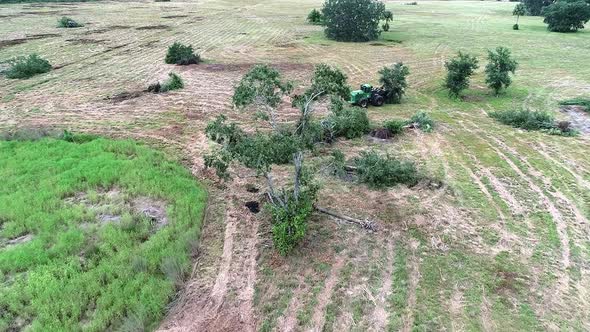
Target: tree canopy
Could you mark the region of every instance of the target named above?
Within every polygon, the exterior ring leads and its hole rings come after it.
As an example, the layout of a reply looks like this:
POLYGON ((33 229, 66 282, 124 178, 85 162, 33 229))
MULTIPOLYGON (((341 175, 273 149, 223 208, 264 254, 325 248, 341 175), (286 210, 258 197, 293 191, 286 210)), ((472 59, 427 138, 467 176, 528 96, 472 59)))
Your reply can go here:
POLYGON ((385 11, 385 6, 382 2, 375 0, 326 0, 322 12, 324 18, 325 30, 325 35, 329 38, 337 41, 354 42, 363 42, 377 39, 380 33, 379 23, 385 11))
POLYGON ((543 9, 544 21, 548 26, 548 30, 555 32, 573 32, 584 28, 584 24, 590 20, 590 4, 580 0, 561 0, 543 9))

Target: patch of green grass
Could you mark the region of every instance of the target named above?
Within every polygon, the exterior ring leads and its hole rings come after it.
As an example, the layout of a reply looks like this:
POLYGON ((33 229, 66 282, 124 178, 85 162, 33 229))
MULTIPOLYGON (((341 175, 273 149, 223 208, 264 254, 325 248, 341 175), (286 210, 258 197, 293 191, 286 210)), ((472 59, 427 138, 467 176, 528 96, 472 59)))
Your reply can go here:
POLYGON ((559 102, 560 105, 571 105, 582 106, 586 111, 590 111, 590 98, 584 98, 578 97, 580 98, 574 98, 562 101, 559 102))
POLYGON ((133 329, 152 329, 161 318, 167 305, 190 266, 190 254, 199 237, 203 210, 206 200, 206 191, 195 182, 188 170, 169 160, 161 153, 131 141, 118 141, 99 139, 76 143, 47 138, 36 141, 0 141, 0 177, 4 178, 0 191, 0 312, 0 330, 28 328, 33 331, 62 330, 80 330, 95 331, 133 329), (135 198, 164 201, 167 223, 157 227, 152 219, 129 206, 135 198), (10 244, 10 240, 24 236, 22 243, 10 244), (121 194, 112 197, 107 194, 115 189, 121 194), (107 216, 107 212, 119 216, 107 216))
POLYGON ((400 331, 403 325, 402 316, 407 304, 408 287, 409 279, 409 274, 407 266, 407 259, 408 253, 406 248, 401 243, 395 248, 394 265, 392 284, 392 290, 391 295, 388 299, 389 307, 389 319, 387 327, 387 331, 400 331))

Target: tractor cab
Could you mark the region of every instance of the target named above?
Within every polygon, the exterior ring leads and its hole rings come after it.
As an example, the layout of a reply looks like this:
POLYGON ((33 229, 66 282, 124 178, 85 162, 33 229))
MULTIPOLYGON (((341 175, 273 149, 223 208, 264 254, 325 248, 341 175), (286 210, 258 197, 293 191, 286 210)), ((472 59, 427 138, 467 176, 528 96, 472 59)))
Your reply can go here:
POLYGON ((355 90, 351 92, 350 97, 349 103, 356 106, 366 107, 370 104, 377 106, 382 106, 384 102, 383 89, 376 89, 370 84, 365 83, 360 86, 360 90, 355 90))

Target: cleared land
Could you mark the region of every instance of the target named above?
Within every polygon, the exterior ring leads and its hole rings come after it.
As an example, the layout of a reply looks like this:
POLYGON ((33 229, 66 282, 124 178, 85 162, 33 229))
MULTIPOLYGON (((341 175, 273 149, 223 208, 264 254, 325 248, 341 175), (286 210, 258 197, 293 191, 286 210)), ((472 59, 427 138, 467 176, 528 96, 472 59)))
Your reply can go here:
MULTIPOLYGON (((438 2, 420 1, 416 7, 389 1, 386 6, 394 12, 393 28, 376 42, 362 44, 336 43, 324 39, 320 27, 304 24, 305 17, 320 1, 209 1, 189 2, 117 2, 70 4, 5 5, 0 8, 0 59, 36 52, 51 61, 56 70, 24 81, 1 79, 0 128, 7 129, 17 126, 50 126, 111 136, 125 136, 150 142, 180 156, 199 179, 211 179, 211 198, 194 272, 161 326, 161 330, 405 330, 590 330, 590 223, 590 161, 588 136, 569 138, 517 130, 491 120, 486 111, 525 107, 552 111, 564 118, 557 105, 558 100, 590 94, 589 31, 572 34, 548 33, 540 17, 521 17, 519 31, 512 31, 514 3, 467 1, 438 2), (203 166, 202 155, 209 145, 203 133, 206 123, 221 113, 254 129, 257 125, 251 116, 231 109, 232 87, 254 62, 270 63, 304 86, 315 63, 325 62, 345 69, 352 85, 376 80, 378 68, 402 60, 411 67, 409 95, 403 104, 369 109, 369 116, 376 123, 389 118, 407 118, 419 110, 426 110, 439 124, 432 134, 413 132, 383 143, 367 138, 335 143, 350 158, 370 147, 417 161, 424 172, 445 183, 440 189, 424 183, 416 187, 376 191, 325 176, 319 204, 353 216, 377 220, 381 229, 376 234, 317 215, 312 221, 306 240, 294 254, 284 259, 273 252, 268 223, 262 216, 249 213, 244 202, 261 199, 261 193, 247 192, 247 183, 263 188, 263 182, 240 168, 234 181, 223 188, 203 166), (464 101, 450 101, 441 87, 445 60, 460 49, 479 55, 483 64, 486 49, 502 45, 510 48, 520 65, 513 87, 499 97, 491 96, 480 69, 464 101), (209 63, 182 68, 163 64, 166 47, 177 40, 197 47, 209 63), (154 81, 165 78, 170 70, 181 74, 187 87, 179 92, 157 95, 137 93, 154 81), (58 17, 68 14, 86 27, 68 30, 54 28, 58 17)), ((326 161, 331 147, 324 148, 312 158, 319 166, 326 161)), ((295 112, 285 105, 285 121, 295 112)))

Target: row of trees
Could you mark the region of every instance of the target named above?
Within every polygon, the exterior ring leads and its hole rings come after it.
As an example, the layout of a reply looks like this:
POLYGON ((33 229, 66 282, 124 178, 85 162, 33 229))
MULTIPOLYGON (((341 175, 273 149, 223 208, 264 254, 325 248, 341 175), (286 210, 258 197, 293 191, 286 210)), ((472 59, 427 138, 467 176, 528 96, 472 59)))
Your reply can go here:
MULTIPOLYGON (((495 94, 499 94, 501 90, 509 87, 512 82, 510 73, 514 74, 518 64, 511 56, 510 50, 504 47, 499 47, 494 51, 488 50, 488 63, 485 68, 486 77, 485 81, 488 87, 494 90, 495 94)), ((459 52, 456 57, 445 63, 448 72, 445 81, 445 86, 449 91, 449 95, 453 97, 459 97, 461 92, 468 87, 470 78, 479 66, 477 58, 475 56, 459 52)))

